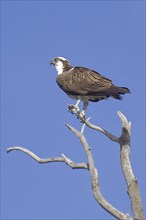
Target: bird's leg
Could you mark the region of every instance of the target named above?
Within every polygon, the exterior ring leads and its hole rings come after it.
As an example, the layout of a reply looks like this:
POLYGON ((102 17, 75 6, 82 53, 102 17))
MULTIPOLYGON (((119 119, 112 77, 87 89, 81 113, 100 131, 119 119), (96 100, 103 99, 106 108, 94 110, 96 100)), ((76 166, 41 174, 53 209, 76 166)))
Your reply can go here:
POLYGON ((78 99, 75 105, 69 104, 68 106, 68 110, 73 114, 79 115, 80 110, 78 106, 81 100, 79 99, 78 99))
POLYGON ((85 116, 86 110, 88 106, 89 101, 83 101, 83 107, 82 111, 78 114, 78 117, 82 123, 83 122, 85 121, 85 116))

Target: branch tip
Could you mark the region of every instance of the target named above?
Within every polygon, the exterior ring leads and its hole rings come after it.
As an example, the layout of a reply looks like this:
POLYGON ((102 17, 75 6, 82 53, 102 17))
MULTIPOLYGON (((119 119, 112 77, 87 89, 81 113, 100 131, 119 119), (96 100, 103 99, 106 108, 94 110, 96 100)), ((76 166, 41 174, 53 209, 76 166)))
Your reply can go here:
POLYGON ((65 156, 66 155, 62 153, 61 155, 65 160, 69 159, 65 156))
MULTIPOLYGON (((86 124, 85 122, 82 126, 81 131, 82 135, 84 133, 84 129, 85 129, 86 124)), ((87 123, 91 118, 92 117, 88 117, 86 120, 87 123)))
POLYGON ((21 150, 23 148, 19 146, 17 146, 13 147, 7 148, 6 152, 8 153, 14 150, 21 150))
POLYGON ((69 129, 71 129, 71 126, 69 124, 65 123, 65 126, 69 129))
POLYGON ((82 133, 77 130, 73 127, 68 124, 65 124, 65 126, 69 129, 78 137, 80 137, 82 133))
POLYGON ((7 148, 6 152, 8 153, 13 150, 11 148, 7 148))

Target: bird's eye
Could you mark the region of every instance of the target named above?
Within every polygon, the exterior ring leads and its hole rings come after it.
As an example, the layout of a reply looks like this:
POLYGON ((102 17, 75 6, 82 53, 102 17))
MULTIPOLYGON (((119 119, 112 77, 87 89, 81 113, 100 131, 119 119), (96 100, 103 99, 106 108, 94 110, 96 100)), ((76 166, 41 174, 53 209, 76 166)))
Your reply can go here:
POLYGON ((54 61, 57 62, 61 59, 58 58, 55 58, 54 61))

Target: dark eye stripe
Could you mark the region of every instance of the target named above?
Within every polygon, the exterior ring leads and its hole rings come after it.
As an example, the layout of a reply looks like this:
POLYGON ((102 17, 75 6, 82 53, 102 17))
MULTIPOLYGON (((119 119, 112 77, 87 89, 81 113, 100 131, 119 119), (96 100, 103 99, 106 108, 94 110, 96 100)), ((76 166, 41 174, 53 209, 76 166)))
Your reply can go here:
POLYGON ((61 59, 58 58, 55 58, 54 61, 57 62, 61 59))

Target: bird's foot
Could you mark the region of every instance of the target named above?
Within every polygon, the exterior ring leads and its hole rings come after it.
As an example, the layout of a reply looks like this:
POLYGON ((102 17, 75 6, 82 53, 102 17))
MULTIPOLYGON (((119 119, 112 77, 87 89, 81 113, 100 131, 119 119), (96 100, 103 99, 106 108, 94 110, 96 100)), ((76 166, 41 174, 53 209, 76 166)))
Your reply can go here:
POLYGON ((70 104, 68 106, 68 111, 72 113, 73 114, 77 115, 78 116, 80 112, 79 108, 77 106, 70 104))
POLYGON ((80 119, 80 122, 85 123, 86 118, 85 117, 85 112, 83 111, 81 111, 77 116, 78 119, 80 119))
POLYGON ((85 112, 83 109, 80 113, 80 110, 77 106, 70 104, 69 103, 68 108, 67 110, 78 117, 76 118, 81 120, 79 121, 83 123, 84 123, 86 119, 85 116, 85 112))

